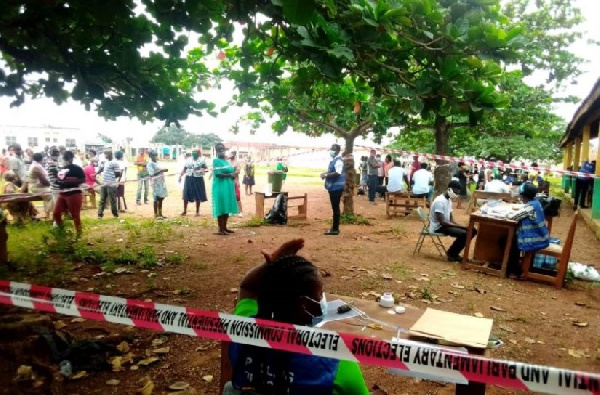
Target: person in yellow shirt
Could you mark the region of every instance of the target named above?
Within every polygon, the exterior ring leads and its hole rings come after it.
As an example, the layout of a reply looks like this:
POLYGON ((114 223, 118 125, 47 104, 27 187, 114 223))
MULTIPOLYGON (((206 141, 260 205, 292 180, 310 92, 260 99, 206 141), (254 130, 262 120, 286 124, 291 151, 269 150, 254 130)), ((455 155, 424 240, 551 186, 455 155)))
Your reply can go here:
POLYGON ((137 205, 141 205, 141 201, 142 189, 144 190, 144 204, 149 204, 149 175, 147 169, 147 165, 149 161, 149 158, 146 150, 142 148, 139 152, 135 164, 137 166, 138 174, 137 173, 138 184, 136 200, 137 205))

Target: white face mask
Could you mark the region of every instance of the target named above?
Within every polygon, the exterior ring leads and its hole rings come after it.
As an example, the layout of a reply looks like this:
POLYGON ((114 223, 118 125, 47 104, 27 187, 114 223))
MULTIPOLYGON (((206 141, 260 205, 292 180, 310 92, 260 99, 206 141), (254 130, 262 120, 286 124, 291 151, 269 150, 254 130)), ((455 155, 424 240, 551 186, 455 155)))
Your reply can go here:
POLYGON ((458 195, 454 192, 452 188, 448 188, 448 195, 450 199, 454 199, 458 197, 458 195))
POLYGON ((332 158, 335 158, 337 156, 337 152, 332 150, 330 150, 329 153, 332 158))

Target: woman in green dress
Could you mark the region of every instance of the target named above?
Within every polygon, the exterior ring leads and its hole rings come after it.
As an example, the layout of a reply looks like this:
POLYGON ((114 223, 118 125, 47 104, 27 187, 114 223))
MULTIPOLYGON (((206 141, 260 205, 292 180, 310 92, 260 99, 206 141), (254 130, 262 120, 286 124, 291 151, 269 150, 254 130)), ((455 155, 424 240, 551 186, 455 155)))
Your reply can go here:
POLYGON ((217 156, 213 161, 212 209, 213 213, 213 217, 216 217, 218 221, 218 235, 226 235, 230 233, 234 233, 234 231, 227 228, 227 223, 229 216, 238 213, 238 207, 234 185, 234 179, 237 175, 234 167, 229 165, 225 158, 226 147, 221 143, 215 144, 215 149, 217 156))

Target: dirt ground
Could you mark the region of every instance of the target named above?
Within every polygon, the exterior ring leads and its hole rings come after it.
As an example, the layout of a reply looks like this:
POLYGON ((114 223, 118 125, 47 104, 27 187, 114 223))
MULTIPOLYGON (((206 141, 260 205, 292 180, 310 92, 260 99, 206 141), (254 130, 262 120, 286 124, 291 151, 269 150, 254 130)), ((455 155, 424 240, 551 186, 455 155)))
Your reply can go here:
MULTIPOLYGON (((600 372, 600 287, 576 280, 560 291, 550 286, 488 276, 474 271, 466 271, 440 257, 428 240, 419 255, 411 255, 422 223, 414 216, 386 220, 383 200, 371 207, 364 196, 355 197, 355 211, 369 219, 371 225, 343 225, 339 237, 323 236, 331 215, 327 194, 316 180, 296 179, 291 174, 284 188, 292 194, 308 192, 308 220, 294 221, 288 226, 237 227, 249 219, 254 211, 254 196, 243 196, 244 217, 230 219, 236 234, 226 237, 214 235, 216 227, 210 216, 210 203, 202 204, 200 218, 188 214, 189 223, 176 227, 177 237, 155 244, 155 249, 166 254, 178 253, 185 256, 184 263, 155 268, 156 277, 150 281, 147 272, 132 268, 133 274, 93 277, 101 269, 88 265, 76 265, 70 281, 62 287, 216 311, 232 311, 235 295, 231 289, 237 287, 245 272, 262 261, 261 250, 273 250, 283 242, 292 238, 303 237, 306 245, 301 254, 332 275, 324 279, 326 292, 359 297, 364 291, 391 292, 404 298, 403 302, 420 308, 433 307, 462 314, 480 313, 494 320, 493 331, 505 344, 492 352, 492 358, 522 361, 591 372, 600 372), (383 280, 381 273, 392 273, 393 280, 383 280), (588 323, 586 327, 574 326, 574 322, 588 323), (350 271, 352 265, 366 270, 350 271), (491 310, 492 305, 503 311, 491 310)), ((80 338, 121 334, 127 339, 136 360, 142 358, 154 339, 161 339, 171 349, 152 365, 133 371, 127 366, 124 371, 95 373, 76 381, 68 381, 63 384, 64 394, 134 394, 141 386, 137 381, 147 375, 154 382, 154 394, 168 393, 168 386, 179 380, 187 382, 200 394, 217 394, 220 360, 220 343, 178 335, 170 335, 95 322, 72 322, 72 318, 55 315, 50 319, 66 323, 65 330, 80 338), (107 380, 119 380, 118 385, 108 385, 107 380)), ((390 394, 454 394, 454 385, 394 376, 379 368, 362 367, 368 386, 377 384, 390 394)), ((580 219, 570 260, 600 266, 600 243, 580 219)), ((99 234, 108 235, 111 243, 125 242, 126 234, 117 220, 105 219, 84 232, 91 244, 99 234)), ((15 361, 0 357, 0 389, 0 393, 18 393, 12 378, 18 366, 15 361)), ((164 212, 172 220, 180 219, 181 191, 170 177, 170 188, 164 212)), ((151 205, 135 206, 134 186, 127 185, 129 209, 121 218, 151 217, 151 205)), ((566 205, 554 223, 553 236, 565 239, 574 212, 566 205)), ((464 210, 455 210, 456 221, 466 224, 468 218, 464 210)), ((486 392, 492 394, 515 393, 508 390, 492 387, 486 392)), ((96 214, 88 210, 85 215, 93 218, 96 214)), ((12 307, 1 311, 19 311, 12 307)))

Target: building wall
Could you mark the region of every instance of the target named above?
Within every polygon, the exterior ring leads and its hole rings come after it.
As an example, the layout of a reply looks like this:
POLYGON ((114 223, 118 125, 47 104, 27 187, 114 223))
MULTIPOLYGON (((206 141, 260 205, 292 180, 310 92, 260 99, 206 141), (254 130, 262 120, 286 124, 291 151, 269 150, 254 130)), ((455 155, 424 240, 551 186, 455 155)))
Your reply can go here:
POLYGON ((42 151, 46 146, 61 145, 70 148, 77 148, 82 149, 86 141, 81 130, 72 128, 36 127, 12 125, 0 125, 0 148, 6 148, 11 144, 16 143, 20 144, 23 150, 30 148, 36 151, 42 151))

